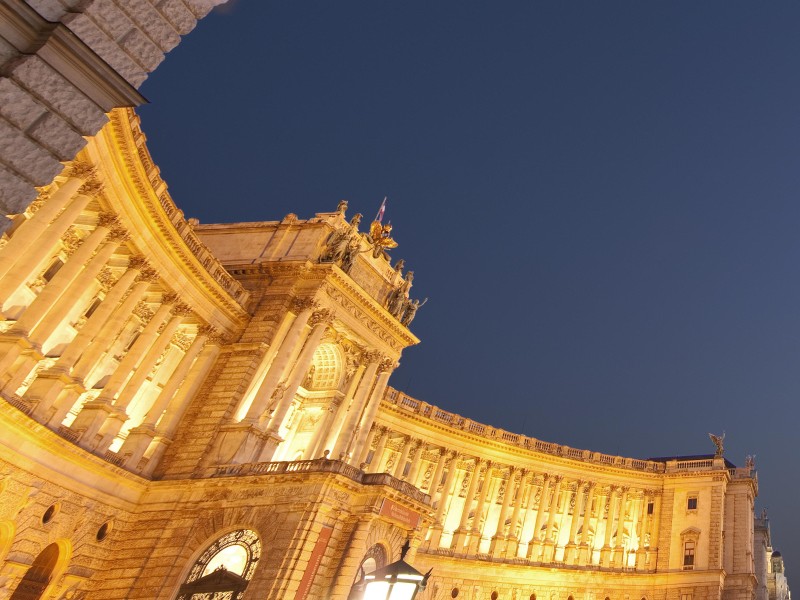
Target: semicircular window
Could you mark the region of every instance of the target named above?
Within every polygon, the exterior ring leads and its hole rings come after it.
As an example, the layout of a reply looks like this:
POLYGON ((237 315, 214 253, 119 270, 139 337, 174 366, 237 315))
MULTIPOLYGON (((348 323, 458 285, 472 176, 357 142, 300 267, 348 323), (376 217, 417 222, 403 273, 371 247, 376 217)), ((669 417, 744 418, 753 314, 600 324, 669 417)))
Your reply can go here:
POLYGON ((181 586, 176 600, 240 600, 253 574, 256 564, 260 557, 261 544, 256 532, 245 529, 231 532, 218 539, 202 553, 191 569, 186 581, 181 586))

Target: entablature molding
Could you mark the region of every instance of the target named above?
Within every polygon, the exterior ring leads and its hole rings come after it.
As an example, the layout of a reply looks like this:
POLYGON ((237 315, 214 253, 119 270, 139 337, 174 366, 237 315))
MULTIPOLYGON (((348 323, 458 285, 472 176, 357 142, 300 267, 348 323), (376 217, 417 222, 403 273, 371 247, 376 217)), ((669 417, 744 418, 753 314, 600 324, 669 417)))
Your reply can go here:
POLYGON ((128 230, 135 234, 128 243, 146 257, 207 322, 228 332, 242 328, 249 318, 247 307, 250 294, 223 267, 191 230, 191 226, 169 196, 145 145, 144 135, 139 128, 138 118, 132 110, 121 109, 110 112, 111 122, 89 144, 80 154, 95 166, 105 186, 103 197, 109 204, 108 208, 118 215, 128 230))

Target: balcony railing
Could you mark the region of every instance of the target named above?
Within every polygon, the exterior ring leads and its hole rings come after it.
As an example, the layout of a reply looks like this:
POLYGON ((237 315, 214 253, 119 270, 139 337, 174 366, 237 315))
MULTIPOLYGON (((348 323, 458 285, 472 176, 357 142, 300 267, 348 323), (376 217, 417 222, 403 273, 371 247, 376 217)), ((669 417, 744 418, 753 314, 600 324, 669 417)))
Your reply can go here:
POLYGON ((363 485, 385 485, 423 504, 430 505, 430 496, 409 483, 398 479, 386 473, 367 473, 342 461, 323 459, 314 460, 252 463, 218 466, 213 476, 218 477, 253 475, 269 475, 311 473, 329 473, 341 475, 363 485))

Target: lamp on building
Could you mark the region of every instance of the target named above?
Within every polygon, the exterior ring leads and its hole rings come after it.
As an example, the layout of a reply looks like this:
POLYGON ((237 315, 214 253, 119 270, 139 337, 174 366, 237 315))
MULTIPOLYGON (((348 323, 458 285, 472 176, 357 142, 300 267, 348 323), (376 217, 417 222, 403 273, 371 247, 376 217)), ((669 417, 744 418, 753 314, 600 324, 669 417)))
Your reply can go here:
POLYGON ((407 540, 402 548, 400 560, 366 575, 358 585, 363 591, 362 600, 413 600, 419 591, 424 590, 431 573, 432 569, 424 575, 403 560, 409 549, 409 544, 407 540))

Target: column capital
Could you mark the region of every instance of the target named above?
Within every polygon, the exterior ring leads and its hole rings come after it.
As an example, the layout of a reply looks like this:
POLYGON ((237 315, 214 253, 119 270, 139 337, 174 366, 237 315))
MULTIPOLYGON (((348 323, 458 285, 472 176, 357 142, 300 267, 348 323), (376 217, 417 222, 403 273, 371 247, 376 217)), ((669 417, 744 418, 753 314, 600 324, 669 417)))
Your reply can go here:
POLYGON ((551 478, 554 484, 557 485, 561 484, 564 479, 564 475, 552 475, 551 478))
POLYGON ((102 227, 109 229, 112 229, 116 226, 120 225, 120 221, 118 216, 114 213, 108 212, 99 212, 97 226, 102 227))
POLYGON ((172 314, 185 317, 194 314, 192 309, 189 305, 182 303, 184 302, 177 301, 171 310, 172 314))
POLYGON ((108 291, 114 284, 117 280, 113 272, 109 267, 104 267, 97 276, 97 279, 100 283, 104 291, 108 291))
POLYGON ((64 233, 61 239, 61 241, 67 253, 71 254, 76 251, 83 241, 81 237, 78 235, 74 226, 70 226, 64 233))
POLYGON ((171 292, 165 292, 162 294, 161 303, 163 305, 168 305, 175 304, 179 302, 180 298, 177 293, 171 292))
POLYGON ((392 359, 384 356, 381 360, 378 368, 379 372, 383 373, 394 369, 397 363, 392 359))
POLYGON ((144 300, 140 300, 136 305, 132 311, 134 315, 138 317, 141 321, 146 322, 150 320, 153 317, 154 313, 147 302, 144 300))
POLYGON ((597 483, 596 481, 588 481, 587 484, 587 488, 590 490, 594 490, 596 489, 598 484, 597 483))
POLYGON ((151 283, 159 282, 160 276, 156 270, 149 267, 143 267, 138 277, 137 276, 137 281, 143 281, 151 283))
POLYGON ((629 486, 619 486, 619 491, 624 495, 625 495, 629 492, 630 488, 629 486))
POLYGON ((151 267, 147 261, 144 257, 138 255, 134 255, 129 258, 128 269, 144 271, 151 267))
POLYGON ((97 169, 92 165, 83 161, 74 160, 70 162, 66 169, 64 174, 69 177, 84 179, 88 179, 95 176, 97 169))
POLYGON ((121 243, 129 240, 131 237, 130 233, 122 226, 114 227, 109 234, 107 239, 121 243))
POLYGON ((314 309, 316 306, 316 301, 312 298, 293 298, 291 305, 291 310, 299 314, 301 312, 314 309))
POLYGON ((95 197, 99 195, 103 190, 105 186, 98 180, 93 178, 86 181, 78 190, 78 194, 87 196, 91 197, 95 197))
POLYGON ((333 321, 335 315, 334 312, 328 309, 321 309, 314 311, 309 320, 309 324, 313 327, 321 323, 325 324, 330 323, 333 321))
POLYGON ((365 351, 363 354, 363 358, 368 364, 373 363, 380 363, 385 357, 380 352, 372 350, 374 351, 365 351))

